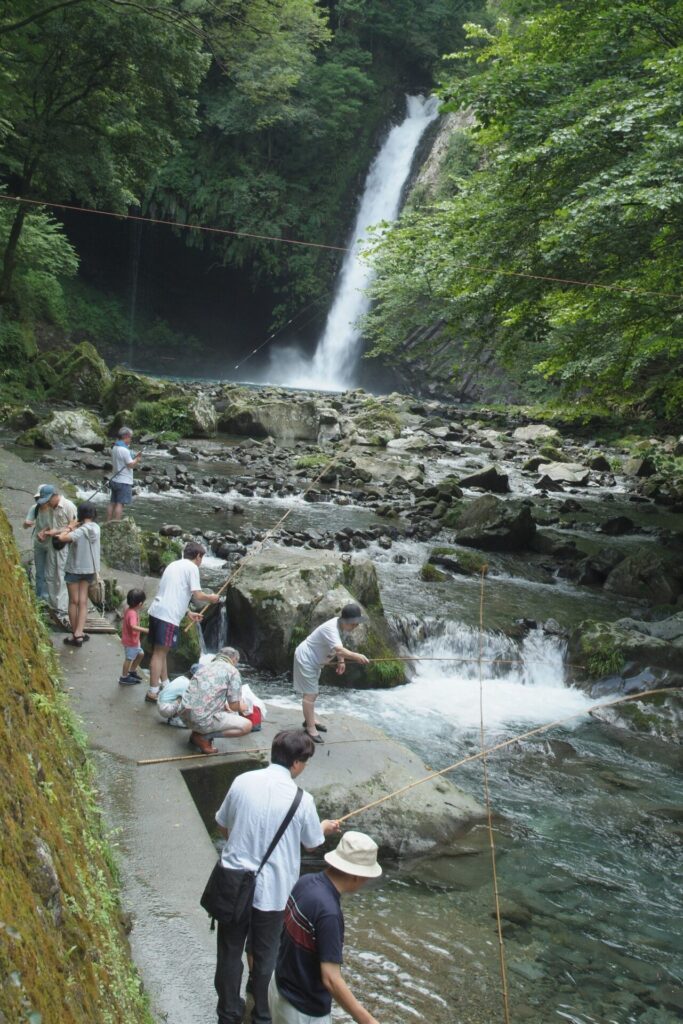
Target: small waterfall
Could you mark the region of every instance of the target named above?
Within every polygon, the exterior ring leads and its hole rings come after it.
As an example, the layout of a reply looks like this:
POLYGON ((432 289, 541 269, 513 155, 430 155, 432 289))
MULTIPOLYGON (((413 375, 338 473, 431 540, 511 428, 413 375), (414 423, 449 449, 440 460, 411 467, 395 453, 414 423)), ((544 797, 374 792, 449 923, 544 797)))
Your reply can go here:
POLYGON ((215 609, 211 609, 203 619, 203 629, 200 629, 202 649, 202 653, 216 652, 228 644, 228 615, 225 602, 221 601, 215 609))
MULTIPOLYGON (((564 643, 556 637, 546 635, 540 630, 531 630, 521 645, 499 633, 485 632, 481 640, 485 728, 495 729, 517 722, 540 724, 581 710, 592 703, 585 692, 566 686, 564 668, 564 643)), ((479 729, 479 669, 480 637, 478 629, 455 622, 415 622, 403 619, 395 624, 401 637, 416 657, 453 658, 453 661, 416 661, 414 676, 409 686, 392 692, 392 698, 414 708, 418 712, 437 710, 461 730, 479 729)))
POLYGON ((428 125, 438 116, 438 102, 435 97, 407 96, 407 113, 402 123, 392 128, 369 170, 359 210, 350 241, 350 247, 341 269, 334 300, 312 362, 291 349, 274 350, 271 359, 270 381, 287 385, 318 388, 325 390, 340 390, 352 386, 362 337, 357 322, 369 308, 369 299, 365 293, 374 273, 369 265, 361 260, 358 254, 364 243, 370 226, 395 219, 398 215, 403 188, 408 177, 418 143, 428 125))

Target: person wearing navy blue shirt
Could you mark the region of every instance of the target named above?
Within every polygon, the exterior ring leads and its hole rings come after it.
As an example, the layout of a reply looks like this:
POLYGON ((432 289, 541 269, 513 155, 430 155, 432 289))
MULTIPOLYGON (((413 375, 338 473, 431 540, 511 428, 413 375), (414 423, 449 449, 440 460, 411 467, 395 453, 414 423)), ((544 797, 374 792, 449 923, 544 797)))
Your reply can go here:
POLYGON ((328 866, 323 872, 303 876, 295 885, 287 903, 276 969, 269 988, 269 1004, 273 1024, 329 1024, 333 998, 358 1024, 378 1024, 377 1020, 354 996, 341 973, 344 938, 344 921, 341 905, 341 895, 356 892, 371 878, 378 878, 383 871, 377 862, 377 845, 370 837, 362 833, 351 831, 345 834, 336 849, 324 855, 328 866))

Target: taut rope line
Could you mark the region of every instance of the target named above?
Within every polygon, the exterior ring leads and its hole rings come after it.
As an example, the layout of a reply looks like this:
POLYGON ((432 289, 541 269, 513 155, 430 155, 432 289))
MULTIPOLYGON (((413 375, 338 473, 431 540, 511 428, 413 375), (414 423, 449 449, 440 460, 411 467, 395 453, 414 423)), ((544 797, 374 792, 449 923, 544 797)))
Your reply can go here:
MULTIPOLYGON (((221 596, 249 561, 259 553, 265 544, 280 527, 294 510, 295 506, 291 506, 277 522, 269 529, 261 540, 240 561, 225 582, 217 592, 217 596, 221 596)), ((327 463, 318 476, 310 482, 302 494, 303 498, 329 471, 334 464, 349 450, 348 443, 339 451, 331 461, 327 463)), ((200 622, 209 606, 207 604, 199 614, 199 619, 191 621, 185 628, 185 632, 189 632, 195 624, 200 622)))
POLYGON ((468 763, 479 760, 497 751, 508 747, 519 741, 542 733, 552 728, 563 725, 582 715, 591 713, 597 710, 616 706, 623 703, 635 701, 650 696, 660 694, 670 694, 681 690, 681 687, 659 688, 621 697, 611 701, 595 704, 566 716, 514 736, 480 752, 463 758, 443 768, 406 785, 378 799, 349 812, 338 820, 343 822, 429 781, 442 776, 468 763))
POLYGON ((480 747, 482 754, 482 768, 484 793, 487 816, 487 830, 489 841, 491 861, 493 890, 498 941, 499 965, 504 1018, 505 1024, 510 1024, 510 1013, 505 952, 502 928, 495 845, 487 762, 485 754, 484 712, 483 697, 484 690, 483 679, 484 611, 484 585, 488 566, 484 565, 481 569, 479 612, 479 695, 480 717, 480 747))
MULTIPOLYGON (((349 247, 307 241, 303 240, 191 223, 166 220, 127 213, 118 213, 70 204, 44 200, 37 200, 19 196, 0 194, 0 200, 5 201, 92 214, 122 220, 131 220, 158 225, 243 238, 248 238, 285 244, 341 252, 350 252, 349 247)), ((572 286, 576 286, 677 300, 683 299, 683 294, 650 290, 621 285, 508 270, 489 266, 472 264, 465 262, 464 265, 487 273, 549 282, 572 286)))

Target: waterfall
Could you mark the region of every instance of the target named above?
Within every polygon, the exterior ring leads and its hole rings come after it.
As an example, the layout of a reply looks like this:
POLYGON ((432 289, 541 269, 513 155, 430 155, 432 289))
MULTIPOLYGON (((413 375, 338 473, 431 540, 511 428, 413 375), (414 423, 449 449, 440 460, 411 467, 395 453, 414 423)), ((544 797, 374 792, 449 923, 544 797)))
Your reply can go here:
MULTIPOLYGON (((586 692, 565 685, 564 643, 556 637, 546 635, 540 630, 531 630, 520 645, 500 633, 485 632, 482 638, 482 675, 484 691, 484 717, 487 728, 495 730, 514 723, 541 723, 580 711, 592 703, 586 692)), ((392 699, 411 707, 418 713, 436 710, 461 730, 476 730, 479 725, 479 665, 480 637, 478 629, 455 622, 414 622, 403 619, 396 623, 399 633, 416 657, 453 658, 453 661, 424 661, 415 663, 415 673, 409 686, 392 692, 392 699)))
POLYGON ((366 291, 373 275, 372 268, 358 257, 367 236, 368 228, 379 223, 394 220, 398 215, 403 188, 408 177, 418 143, 428 125, 438 116, 438 102, 435 97, 407 96, 406 116, 402 123, 392 128, 368 172, 358 214, 339 276, 334 298, 325 327, 312 361, 291 348, 276 350, 271 354, 270 382, 293 386, 318 388, 325 390, 342 390, 353 385, 361 338, 358 322, 370 306, 366 291))

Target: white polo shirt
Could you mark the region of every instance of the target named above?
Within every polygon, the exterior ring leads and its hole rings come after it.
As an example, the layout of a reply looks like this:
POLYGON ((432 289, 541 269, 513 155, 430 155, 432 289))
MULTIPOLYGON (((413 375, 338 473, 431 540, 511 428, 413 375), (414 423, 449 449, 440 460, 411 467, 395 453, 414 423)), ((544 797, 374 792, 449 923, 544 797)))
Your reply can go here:
POLYGON ((162 621, 179 626, 187 611, 193 592, 201 590, 200 576, 198 567, 191 559, 181 558, 169 564, 163 572, 156 596, 151 603, 148 610, 149 614, 162 621))
MULTIPOLYGON (((257 870, 261 860, 293 801, 297 786, 288 769, 272 763, 268 768, 243 773, 234 780, 223 803, 215 816, 217 823, 230 832, 222 854, 222 863, 226 868, 257 870)), ((300 873, 301 847, 314 848, 324 843, 324 836, 313 798, 306 791, 291 822, 257 879, 253 907, 262 911, 284 911, 288 897, 300 873)))

